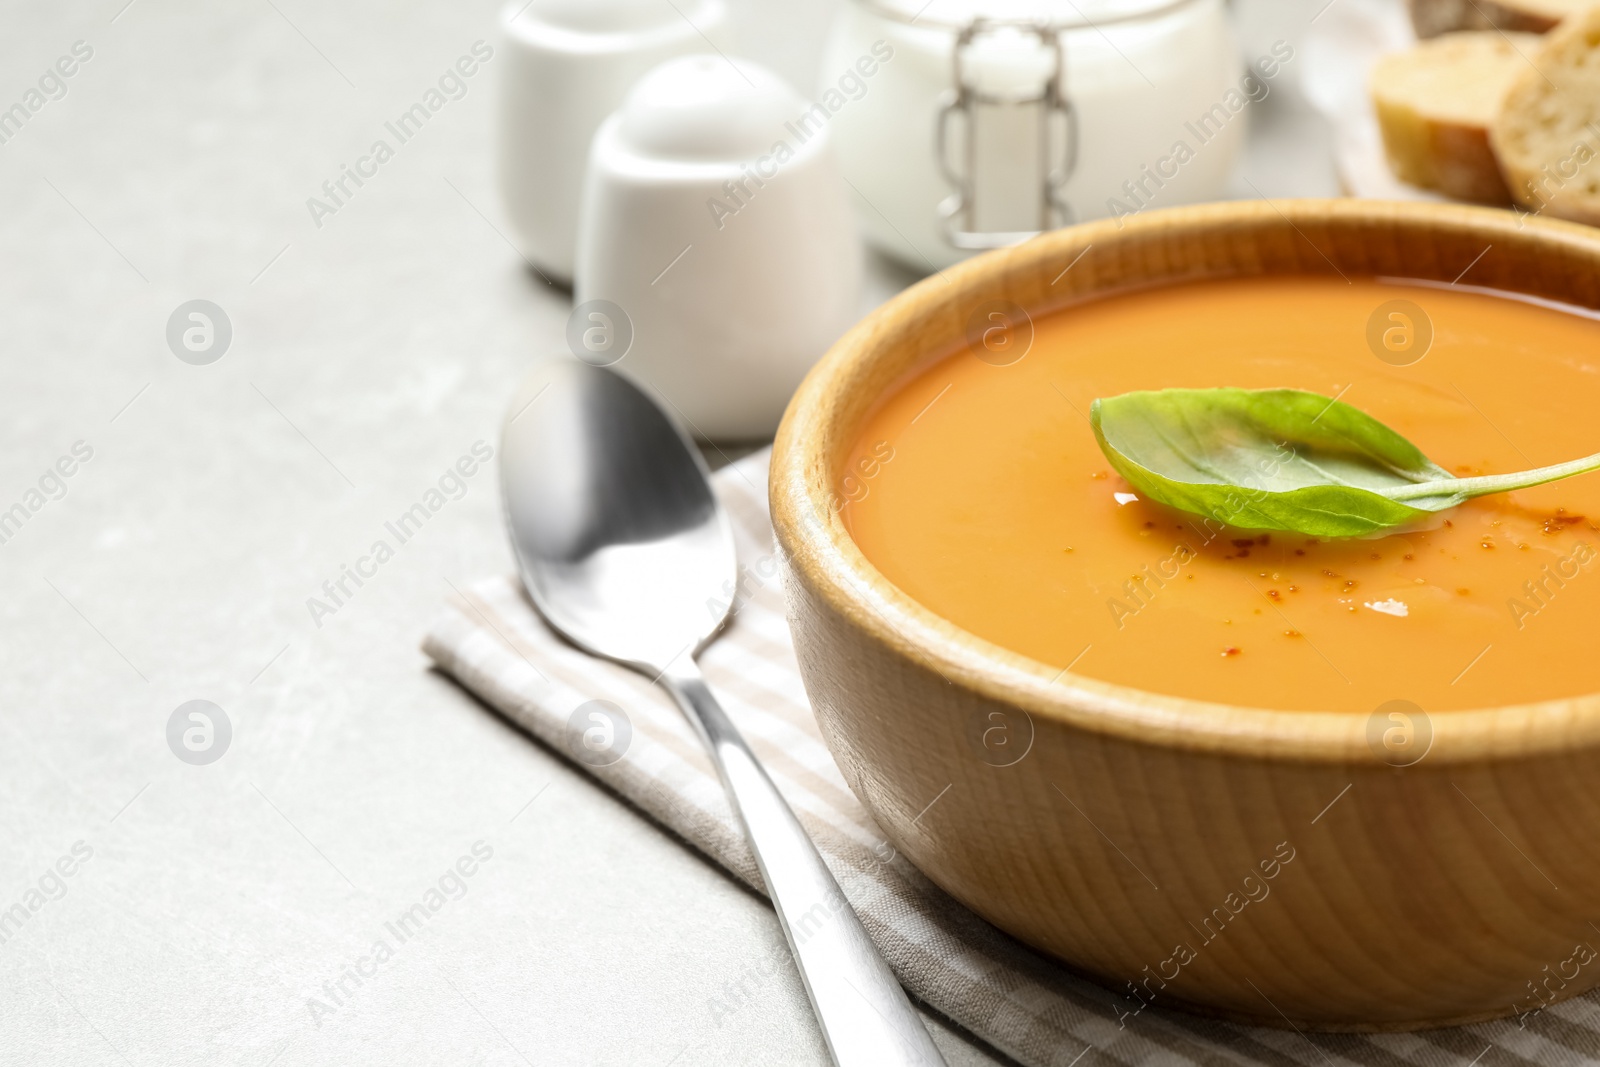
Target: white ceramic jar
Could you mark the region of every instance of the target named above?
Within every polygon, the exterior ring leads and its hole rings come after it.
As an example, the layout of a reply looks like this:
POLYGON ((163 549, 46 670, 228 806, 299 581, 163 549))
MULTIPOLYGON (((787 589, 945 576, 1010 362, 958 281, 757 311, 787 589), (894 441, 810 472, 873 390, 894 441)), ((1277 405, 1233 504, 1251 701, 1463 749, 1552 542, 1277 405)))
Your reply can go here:
POLYGON ((917 270, 946 266, 980 249, 1015 243, 1043 229, 1157 207, 1214 199, 1223 194, 1244 136, 1249 87, 1222 0, 849 0, 836 18, 819 78, 845 176, 865 199, 859 215, 870 242, 917 270), (866 56, 876 72, 865 78, 866 56))
POLYGON ((499 62, 498 169, 503 199, 523 254, 550 275, 566 282, 573 278, 577 215, 589 145, 600 123, 619 106, 636 79, 666 59, 714 47, 729 50, 732 46, 725 5, 721 0, 510 0, 500 11, 502 58, 499 62))
POLYGON ((802 376, 856 318, 861 294, 861 246, 846 187, 837 170, 828 129, 798 126, 811 105, 772 73, 751 62, 707 54, 669 61, 646 75, 594 137, 581 212, 576 280, 577 322, 569 343, 593 339, 596 356, 656 391, 695 434, 711 440, 770 437, 802 376))

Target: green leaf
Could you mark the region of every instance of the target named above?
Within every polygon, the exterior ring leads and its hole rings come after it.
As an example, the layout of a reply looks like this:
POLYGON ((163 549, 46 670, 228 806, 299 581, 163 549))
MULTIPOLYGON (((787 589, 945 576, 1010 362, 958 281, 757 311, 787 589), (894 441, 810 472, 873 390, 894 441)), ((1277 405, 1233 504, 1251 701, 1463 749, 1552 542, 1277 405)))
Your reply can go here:
POLYGON ((1286 531, 1326 538, 1359 537, 1401 527, 1480 495, 1525 488, 1600 468, 1600 454, 1527 472, 1460 479, 1451 476, 1406 439, 1366 413, 1332 398, 1301 390, 1216 388, 1132 392, 1092 402, 1090 421, 1098 442, 1113 468, 1146 498, 1241 529, 1286 531))

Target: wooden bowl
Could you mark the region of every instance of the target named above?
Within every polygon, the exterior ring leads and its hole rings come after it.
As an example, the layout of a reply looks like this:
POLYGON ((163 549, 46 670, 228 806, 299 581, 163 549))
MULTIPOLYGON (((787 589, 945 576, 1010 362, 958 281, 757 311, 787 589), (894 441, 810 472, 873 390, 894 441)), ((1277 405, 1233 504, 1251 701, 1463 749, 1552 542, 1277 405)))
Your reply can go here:
POLYGON ((788 408, 772 457, 771 496, 799 664, 824 734, 846 778, 894 845, 937 884, 998 927, 1104 982, 1129 1013, 1150 1001, 1273 1026, 1386 1031, 1450 1025, 1527 1011, 1600 984, 1593 910, 1600 886, 1600 696, 1433 715, 1431 749, 1412 767, 1392 767, 1369 742, 1369 714, 1258 710, 1172 698, 1069 674, 988 643, 930 612, 888 582, 859 552, 834 510, 844 459, 875 402, 910 370, 962 348, 969 315, 983 301, 1010 300, 1033 313, 1116 290, 1207 278, 1286 274, 1394 276, 1467 282, 1595 308, 1600 305, 1600 232, 1478 208, 1360 201, 1207 204, 1061 230, 934 275, 880 308, 847 334, 810 374, 788 408), (973 738, 999 725, 1027 755, 1010 766, 991 766, 973 738))

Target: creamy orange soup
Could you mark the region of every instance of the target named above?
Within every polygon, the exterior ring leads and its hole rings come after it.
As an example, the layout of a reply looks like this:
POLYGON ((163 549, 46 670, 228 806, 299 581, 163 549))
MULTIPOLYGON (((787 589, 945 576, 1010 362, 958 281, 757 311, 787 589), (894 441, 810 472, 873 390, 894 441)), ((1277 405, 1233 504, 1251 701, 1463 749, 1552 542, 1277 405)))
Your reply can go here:
POLYGON ((1438 464, 1463 476, 1522 470, 1600 452, 1600 322, 1585 314, 1463 288, 1376 281, 1288 277, 1198 284, 1133 293, 1082 304, 1036 320, 1031 348, 1007 366, 964 349, 920 371, 889 396, 870 418, 839 481, 842 518, 866 557, 910 597, 974 634, 1053 666, 1092 678, 1189 698, 1275 709, 1369 710, 1396 698, 1436 711, 1600 693, 1600 472, 1533 489, 1483 498, 1441 515, 1430 529, 1366 540, 1323 542, 1297 535, 1210 531, 1202 520, 1144 502, 1109 468, 1086 419, 1093 398, 1163 387, 1293 387, 1341 397, 1405 434, 1438 464), (1432 323, 1432 345, 1420 361, 1401 365, 1406 325, 1383 316, 1375 348, 1367 338, 1375 309, 1397 298, 1414 302, 1432 323))

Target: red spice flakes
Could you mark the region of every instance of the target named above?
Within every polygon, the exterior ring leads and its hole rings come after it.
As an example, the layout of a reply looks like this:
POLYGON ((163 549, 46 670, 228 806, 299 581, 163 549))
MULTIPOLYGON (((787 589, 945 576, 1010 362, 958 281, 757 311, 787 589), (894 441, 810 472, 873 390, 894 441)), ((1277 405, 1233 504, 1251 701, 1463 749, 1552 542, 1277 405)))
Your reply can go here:
POLYGON ((1409 561, 1414 559, 1414 555, 1411 553, 1407 553, 1403 555, 1403 559, 1409 561))
POLYGON ((1565 508, 1557 508, 1555 514, 1543 520, 1543 530, 1545 534, 1556 534, 1569 525, 1587 521, 1586 516, 1576 515, 1567 515, 1565 508))
POLYGON ((1326 576, 1332 578, 1337 578, 1341 576, 1330 569, 1325 568, 1321 572, 1326 576))
POLYGON ((1153 528, 1156 524, 1152 521, 1146 521, 1143 525, 1145 529, 1153 528))
POLYGON ((1442 523, 1446 527, 1453 527, 1453 521, 1447 519, 1442 523))
POLYGON ((1302 549, 1295 549, 1295 555, 1300 556, 1304 556, 1306 552, 1302 549))
POLYGON ((1294 593, 1298 592, 1298 587, 1293 584, 1288 585, 1288 590, 1290 593, 1294 593))
POLYGON ((1281 600, 1281 595, 1279 591, 1275 589, 1269 589, 1266 595, 1273 600, 1281 600))
POLYGON ((1261 545, 1266 545, 1270 543, 1270 534, 1264 534, 1257 538, 1257 543, 1261 545))
POLYGON ((1252 546, 1256 543, 1254 539, 1250 538, 1232 539, 1230 543, 1237 548, 1247 548, 1252 546))
POLYGON ((1480 547, 1487 550, 1493 550, 1497 546, 1490 540, 1486 538, 1480 542, 1480 547))
POLYGON ((1381 554, 1375 552, 1370 554, 1370 558, 1374 560, 1378 560, 1382 558, 1381 554))
POLYGON ((1292 638, 1298 638, 1303 635, 1298 631, 1293 629, 1289 629, 1284 631, 1283 630, 1284 636, 1292 638))
POLYGON ((1221 656, 1225 658, 1239 655, 1241 651, 1238 647, 1229 646, 1222 650, 1221 656))

